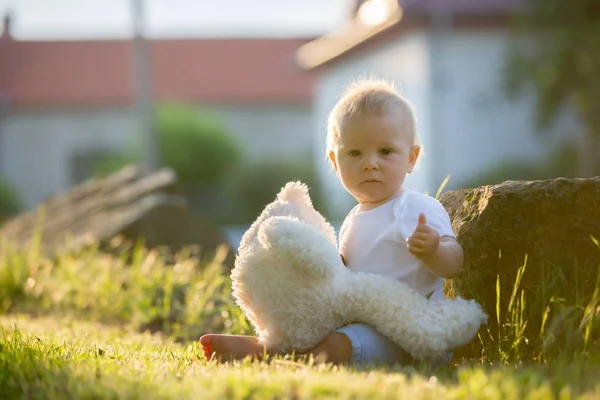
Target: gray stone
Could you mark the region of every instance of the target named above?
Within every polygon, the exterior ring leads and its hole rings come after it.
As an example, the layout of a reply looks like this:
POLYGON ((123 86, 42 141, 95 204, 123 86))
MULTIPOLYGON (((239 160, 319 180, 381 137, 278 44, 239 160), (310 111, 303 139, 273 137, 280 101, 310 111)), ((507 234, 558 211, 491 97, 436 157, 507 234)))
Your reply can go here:
POLYGON ((560 280, 562 288, 577 283, 583 298, 591 297, 600 264, 600 250, 590 237, 600 240, 600 177, 586 179, 560 179, 524 182, 505 182, 501 184, 444 193, 440 200, 450 215, 457 238, 464 250, 465 260, 463 271, 455 278, 447 281, 446 291, 452 296, 458 294, 466 298, 474 298, 481 302, 490 317, 489 327, 493 336, 497 333, 496 301, 496 282, 499 275, 501 298, 500 305, 502 322, 519 269, 527 256, 527 265, 519 288, 525 290, 527 311, 535 316, 535 321, 529 321, 531 339, 535 336, 546 304, 539 304, 546 302, 553 293, 541 293, 552 286, 542 281, 551 275, 560 280))

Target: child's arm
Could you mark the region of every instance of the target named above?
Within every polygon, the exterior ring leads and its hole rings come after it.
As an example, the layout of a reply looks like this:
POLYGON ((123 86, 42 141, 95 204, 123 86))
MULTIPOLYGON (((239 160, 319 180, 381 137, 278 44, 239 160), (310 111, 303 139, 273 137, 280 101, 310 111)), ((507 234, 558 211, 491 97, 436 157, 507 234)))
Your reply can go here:
POLYGON ((430 255, 416 256, 424 262, 435 275, 442 278, 450 278, 458 274, 462 266, 463 256, 462 248, 457 241, 450 237, 443 237, 439 239, 439 244, 436 251, 430 255))
POLYGON ((426 223, 425 214, 419 215, 419 223, 413 234, 407 241, 408 248, 410 252, 426 264, 435 275, 442 278, 449 278, 457 274, 461 270, 463 259, 463 254, 461 246, 457 241, 450 237, 444 237, 440 238, 438 232, 426 223))

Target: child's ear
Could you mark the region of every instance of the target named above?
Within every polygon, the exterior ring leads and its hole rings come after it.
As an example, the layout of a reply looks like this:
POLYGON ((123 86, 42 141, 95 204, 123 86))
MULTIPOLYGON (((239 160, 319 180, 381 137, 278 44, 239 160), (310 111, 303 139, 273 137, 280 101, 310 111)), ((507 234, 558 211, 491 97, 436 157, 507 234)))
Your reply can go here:
POLYGON ((409 164, 408 173, 412 173, 418 160, 420 153, 420 146, 416 145, 413 145, 410 151, 409 158, 409 164))
POLYGON ((337 164, 334 152, 332 151, 329 152, 329 157, 334 169, 337 174, 338 171, 337 164))

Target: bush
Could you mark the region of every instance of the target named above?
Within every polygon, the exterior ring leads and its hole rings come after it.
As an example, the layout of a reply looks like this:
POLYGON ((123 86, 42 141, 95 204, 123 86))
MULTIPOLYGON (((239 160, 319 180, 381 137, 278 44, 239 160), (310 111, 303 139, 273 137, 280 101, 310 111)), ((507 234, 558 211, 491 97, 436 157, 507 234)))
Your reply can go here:
POLYGON ((21 211, 21 202, 20 197, 14 187, 7 182, 7 181, 0 177, 0 224, 5 220, 21 211))
POLYGON ((230 137, 228 132, 216 117, 204 111, 197 112, 182 106, 171 105, 162 107, 158 114, 156 127, 159 137, 163 164, 172 168, 177 174, 181 182, 185 185, 192 185, 202 187, 214 187, 219 185, 234 171, 241 161, 242 157, 242 152, 238 144, 230 137))
MULTIPOLYGON (((157 113, 155 126, 159 140, 161 160, 162 165, 173 169, 177 175, 180 183, 186 188, 208 189, 212 189, 221 185, 240 163, 242 159, 242 150, 215 116, 203 111, 197 111, 184 106, 174 105, 166 105, 159 108, 157 113)), ((108 156, 94 168, 94 176, 105 176, 115 172, 127 164, 137 163, 140 158, 138 147, 116 155, 108 156)))
POLYGON ((251 164, 245 166, 230 185, 227 192, 232 201, 230 212, 222 217, 222 223, 237 224, 247 224, 253 222, 265 206, 274 200, 276 195, 287 182, 294 180, 299 180, 308 185, 313 204, 317 210, 327 217, 326 205, 315 167, 310 161, 293 161, 272 160, 251 164))

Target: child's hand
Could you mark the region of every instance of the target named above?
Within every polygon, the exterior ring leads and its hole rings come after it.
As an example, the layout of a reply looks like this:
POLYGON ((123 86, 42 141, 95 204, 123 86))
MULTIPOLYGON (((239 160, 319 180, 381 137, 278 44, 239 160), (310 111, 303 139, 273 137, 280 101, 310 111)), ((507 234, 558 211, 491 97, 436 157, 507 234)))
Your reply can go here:
POLYGON ((426 223, 426 218, 424 214, 420 214, 417 226, 411 237, 407 239, 407 243, 409 252, 418 258, 423 259, 435 254, 439 245, 439 241, 440 241, 438 232, 426 223))

